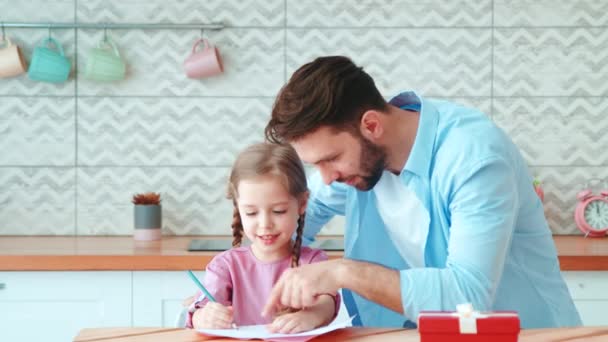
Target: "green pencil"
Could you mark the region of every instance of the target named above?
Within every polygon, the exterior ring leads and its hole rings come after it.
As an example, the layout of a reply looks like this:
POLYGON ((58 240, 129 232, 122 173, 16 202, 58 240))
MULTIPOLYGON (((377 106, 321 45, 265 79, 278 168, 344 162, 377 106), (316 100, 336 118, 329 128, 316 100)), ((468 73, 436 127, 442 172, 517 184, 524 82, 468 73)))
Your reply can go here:
POLYGON ((208 291, 198 279, 191 270, 187 270, 189 276, 193 281, 205 295, 211 302, 216 302, 215 298, 211 295, 208 291))

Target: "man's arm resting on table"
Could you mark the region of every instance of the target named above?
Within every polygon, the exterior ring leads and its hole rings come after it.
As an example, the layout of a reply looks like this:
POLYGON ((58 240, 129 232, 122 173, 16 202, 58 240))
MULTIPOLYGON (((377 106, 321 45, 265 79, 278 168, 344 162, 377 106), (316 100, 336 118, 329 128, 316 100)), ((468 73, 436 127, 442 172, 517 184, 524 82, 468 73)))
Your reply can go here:
POLYGON ((394 311, 400 314, 404 314, 401 297, 400 276, 399 271, 387 268, 376 264, 348 259, 335 260, 339 263, 338 271, 340 288, 346 288, 355 292, 361 296, 369 300, 394 311))

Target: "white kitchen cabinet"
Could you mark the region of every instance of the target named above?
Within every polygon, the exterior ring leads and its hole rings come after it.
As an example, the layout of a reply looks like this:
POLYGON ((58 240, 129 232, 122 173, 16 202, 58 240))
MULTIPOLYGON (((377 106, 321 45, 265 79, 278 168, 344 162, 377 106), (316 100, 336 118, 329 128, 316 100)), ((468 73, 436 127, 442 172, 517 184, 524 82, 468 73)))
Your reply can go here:
MULTIPOLYGON (((170 327, 175 326, 176 320, 182 308, 182 303, 184 299, 195 294, 197 290, 196 286, 188 276, 186 271, 133 271, 133 326, 157 326, 170 327)), ((198 278, 202 281, 204 276, 204 271, 194 271, 198 278)))
POLYGON ((583 322, 584 326, 608 326, 608 272, 604 271, 567 271, 562 273, 567 284, 570 292, 583 322))
POLYGON ((39 272, 29 271, 27 272, 0 272, 0 323, 0 341, 71 341, 80 329, 90 327, 131 326, 132 315, 131 308, 131 298, 132 271, 120 272, 57 272, 39 272))

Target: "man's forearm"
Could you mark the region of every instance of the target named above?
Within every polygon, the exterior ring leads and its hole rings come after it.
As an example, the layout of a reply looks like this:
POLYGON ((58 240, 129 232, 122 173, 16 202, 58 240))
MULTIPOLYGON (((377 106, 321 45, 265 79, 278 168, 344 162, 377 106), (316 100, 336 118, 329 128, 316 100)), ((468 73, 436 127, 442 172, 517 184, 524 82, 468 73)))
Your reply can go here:
POLYGON ((345 259, 340 259, 340 287, 349 289, 369 300, 401 314, 403 314, 403 310, 401 297, 400 278, 399 271, 391 269, 378 265, 370 263, 345 259))

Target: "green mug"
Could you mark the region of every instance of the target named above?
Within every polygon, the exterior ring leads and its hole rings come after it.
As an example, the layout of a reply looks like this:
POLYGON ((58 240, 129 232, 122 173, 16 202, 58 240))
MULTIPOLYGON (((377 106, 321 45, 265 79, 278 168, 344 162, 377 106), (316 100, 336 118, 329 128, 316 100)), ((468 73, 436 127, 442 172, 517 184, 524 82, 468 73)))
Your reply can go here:
POLYGON ((85 69, 85 78, 92 80, 105 82, 125 79, 126 67, 114 42, 110 38, 106 38, 99 42, 96 48, 92 48, 89 53, 88 60, 85 69))
POLYGON ((69 59, 65 57, 63 49, 61 45, 58 41, 51 37, 41 40, 34 50, 28 72, 29 79, 46 82, 57 83, 65 82, 68 79, 71 67, 69 59), (50 48, 51 44, 55 49, 50 48))

